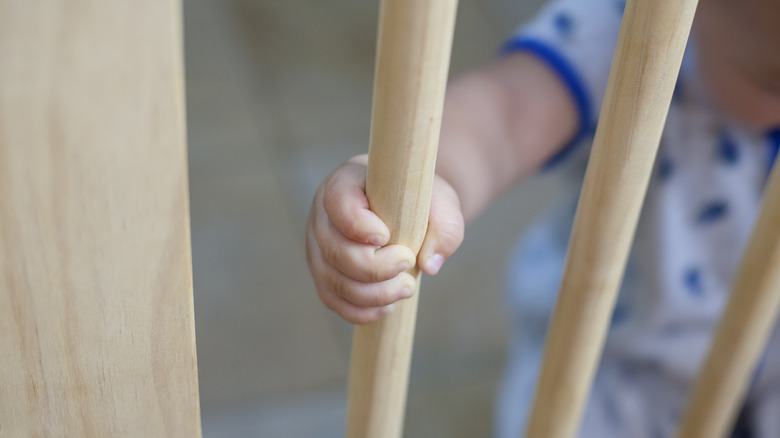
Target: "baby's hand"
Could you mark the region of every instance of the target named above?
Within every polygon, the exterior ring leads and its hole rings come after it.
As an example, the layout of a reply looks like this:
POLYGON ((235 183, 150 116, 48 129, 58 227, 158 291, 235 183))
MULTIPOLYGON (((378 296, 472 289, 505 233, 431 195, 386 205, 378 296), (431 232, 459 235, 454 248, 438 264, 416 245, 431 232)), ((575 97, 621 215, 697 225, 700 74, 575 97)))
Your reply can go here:
POLYGON ((403 245, 387 245, 390 237, 388 228, 368 207, 365 189, 367 155, 362 155, 348 160, 332 173, 320 186, 315 195, 307 223, 306 238, 307 259, 319 297, 326 306, 350 322, 361 324, 375 321, 391 311, 394 302, 411 296, 415 288, 415 278, 406 271, 418 263, 422 271, 430 275, 436 274, 444 262, 460 245, 463 239, 464 223, 457 194, 449 184, 439 177, 435 178, 427 233, 418 256, 403 245))

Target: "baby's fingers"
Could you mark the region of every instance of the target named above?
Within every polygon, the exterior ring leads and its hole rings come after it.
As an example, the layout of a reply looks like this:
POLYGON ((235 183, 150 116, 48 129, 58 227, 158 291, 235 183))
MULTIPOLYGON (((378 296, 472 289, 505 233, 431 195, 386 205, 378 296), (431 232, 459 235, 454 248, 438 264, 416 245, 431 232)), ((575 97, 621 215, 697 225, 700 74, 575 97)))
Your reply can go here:
POLYGON ((330 290, 318 290, 319 296, 324 305, 347 321, 356 324, 365 324, 377 321, 385 315, 391 312, 394 308, 394 304, 381 307, 367 308, 356 306, 340 297, 330 290))
POLYGON ((347 277, 360 282, 369 283, 379 282, 391 279, 400 273, 411 268, 416 263, 416 256, 409 248, 399 245, 389 245, 381 247, 371 244, 357 242, 343 235, 322 208, 313 214, 313 220, 308 224, 315 240, 318 253, 326 263, 347 277))
POLYGON ((461 211, 459 199, 454 189, 442 179, 437 176, 434 185, 427 233, 418 256, 418 263, 422 271, 429 275, 435 275, 439 271, 443 264, 457 249, 463 242, 465 222, 461 211))
POLYGON ((328 287, 327 288, 343 299, 356 306, 366 308, 383 307, 394 303, 399 300, 411 297, 414 292, 416 283, 414 277, 408 273, 402 273, 392 279, 377 283, 361 283, 343 276, 334 271, 325 283, 328 287))
POLYGON ((391 279, 400 273, 411 269, 416 260, 416 255, 407 247, 400 245, 389 245, 382 247, 354 242, 341 234, 332 223, 326 221, 316 233, 318 245, 326 261, 338 271, 344 275, 354 280, 365 283, 379 282, 391 279))
POLYGON ((385 281, 368 283, 358 281, 348 277, 332 266, 324 256, 317 244, 310 239, 307 243, 307 256, 310 268, 314 278, 317 290, 323 302, 330 307, 334 302, 330 295, 334 294, 355 306, 367 308, 382 307, 393 303, 401 299, 410 297, 414 292, 416 284, 415 278, 409 272, 402 272, 385 281), (328 298, 331 302, 326 302, 328 298))
POLYGON ((387 245, 390 235, 389 230, 379 217, 370 210, 368 200, 365 194, 365 185, 367 156, 363 155, 354 158, 341 165, 329 178, 323 192, 323 205, 329 219, 340 232, 349 239, 358 242, 379 246, 387 245))

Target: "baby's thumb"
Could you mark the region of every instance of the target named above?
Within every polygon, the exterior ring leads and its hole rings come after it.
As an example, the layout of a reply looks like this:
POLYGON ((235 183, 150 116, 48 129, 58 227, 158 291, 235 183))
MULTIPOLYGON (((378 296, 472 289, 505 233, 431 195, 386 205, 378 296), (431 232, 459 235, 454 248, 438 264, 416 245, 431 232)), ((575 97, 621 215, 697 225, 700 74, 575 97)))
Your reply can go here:
POLYGON ((464 235, 464 219, 460 207, 459 199, 453 188, 441 178, 436 177, 433 188, 428 227, 427 233, 418 256, 418 265, 423 272, 429 275, 437 274, 446 260, 453 254, 462 243, 464 235))

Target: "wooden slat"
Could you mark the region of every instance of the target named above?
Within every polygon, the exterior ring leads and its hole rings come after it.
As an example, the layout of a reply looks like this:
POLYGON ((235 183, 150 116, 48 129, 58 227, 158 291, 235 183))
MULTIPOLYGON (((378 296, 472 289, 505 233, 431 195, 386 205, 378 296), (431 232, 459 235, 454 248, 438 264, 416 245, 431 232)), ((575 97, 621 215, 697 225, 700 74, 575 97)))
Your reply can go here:
POLYGON ((558 299, 546 341, 544 357, 526 438, 570 438, 576 436, 585 404, 599 360, 649 179, 698 0, 629 0, 624 15, 609 80, 570 240, 566 264, 558 299))
POLYGON ((200 426, 194 334, 185 143, 183 74, 180 3, 176 0, 0 0, 0 437, 199 437, 200 426))
POLYGON ((682 438, 719 438, 727 436, 736 419, 739 408, 748 390, 750 379, 770 338, 780 310, 780 209, 780 167, 775 165, 764 193, 761 211, 733 282, 728 303, 717 329, 708 355, 694 386, 677 437, 682 438))
MULTIPOLYGON (((405 245, 417 252, 421 247, 427 228, 436 157, 456 13, 457 0, 383 0, 381 8, 366 192, 372 210, 387 224, 391 234, 391 242, 405 245)), ((420 271, 415 267, 411 272, 417 279, 417 291, 411 298, 397 302, 394 311, 375 323, 355 327, 351 355, 347 436, 351 438, 398 438, 402 432, 419 289, 420 271)))

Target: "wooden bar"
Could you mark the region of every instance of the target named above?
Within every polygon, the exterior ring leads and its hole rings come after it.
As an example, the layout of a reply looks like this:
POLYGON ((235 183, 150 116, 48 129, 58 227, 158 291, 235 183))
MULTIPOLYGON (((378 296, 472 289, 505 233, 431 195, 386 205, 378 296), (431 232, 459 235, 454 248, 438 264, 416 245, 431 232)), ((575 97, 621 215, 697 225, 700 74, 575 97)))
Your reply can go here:
POLYGON ((698 0, 629 0, 626 7, 598 126, 572 233, 560 292, 547 337, 542 367, 526 438, 570 438, 576 435, 601 353, 649 179, 698 0))
POLYGON ((727 436, 734 424, 739 407, 747 391, 751 377, 769 340, 780 309, 780 233, 777 228, 780 223, 780 168, 775 166, 764 193, 762 208, 732 285, 730 299, 719 324, 708 356, 697 379, 679 430, 678 438, 718 438, 727 436))
MULTIPOLYGON (((381 8, 366 192, 372 210, 390 227, 391 243, 401 243, 419 252, 426 231, 443 105, 457 4, 457 0, 383 0, 381 8)), ((355 327, 351 360, 347 436, 354 438, 399 438, 402 433, 420 278, 419 270, 415 269, 418 288, 412 298, 396 303, 395 311, 376 323, 355 327)))

